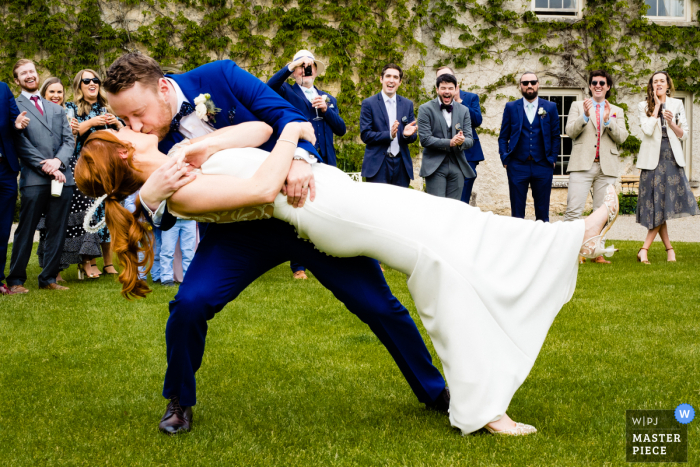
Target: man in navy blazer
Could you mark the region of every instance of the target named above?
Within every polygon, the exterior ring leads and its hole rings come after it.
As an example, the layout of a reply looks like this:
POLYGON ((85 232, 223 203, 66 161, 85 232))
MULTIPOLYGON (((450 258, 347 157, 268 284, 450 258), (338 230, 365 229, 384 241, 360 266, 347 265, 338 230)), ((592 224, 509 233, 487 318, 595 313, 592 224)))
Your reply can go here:
MULTIPOLYGON (((453 99, 457 102, 462 104, 468 108, 471 122, 473 145, 464 151, 465 158, 474 172, 478 176, 476 169, 479 162, 484 160, 484 156, 483 152, 476 129, 482 124, 482 117, 479 97, 477 94, 465 91, 460 89, 458 95, 453 99)), ((477 176, 465 179, 461 200, 466 203, 470 202, 472 191, 477 176)), ((453 70, 447 66, 439 67, 436 73, 436 77, 442 74, 448 73, 456 76, 453 70)))
POLYGON ((7 258, 7 252, 18 190, 17 180, 20 167, 13 140, 15 130, 26 126, 23 120, 27 120, 26 112, 20 113, 15 101, 15 97, 6 83, 0 81, 0 101, 2 105, 0 109, 0 262, 0 295, 9 295, 13 294, 7 286, 2 283, 5 278, 4 271, 7 258))
POLYGON ((285 66, 268 80, 267 85, 306 116, 309 121, 313 124, 317 140, 315 146, 322 162, 333 166, 337 165, 335 149, 333 143, 334 135, 343 136, 346 132, 345 121, 340 117, 336 99, 328 93, 317 88, 314 84, 315 77, 325 72, 325 65, 321 62, 316 60, 311 52, 305 50, 301 50, 295 54, 291 63, 285 66), (304 71, 306 66, 311 66, 312 76, 304 76, 304 71), (285 81, 292 75, 297 82, 292 86, 285 81))
POLYGON ((551 189, 554 169, 560 151, 560 130, 559 115, 555 104, 538 97, 539 84, 535 73, 526 72, 521 77, 519 86, 523 99, 507 103, 504 110, 500 134, 498 140, 501 159, 508 176, 512 217, 524 218, 528 188, 532 188, 536 219, 548 222, 551 189))
MULTIPOLYGON (((369 327, 390 352, 419 400, 429 407, 446 412, 449 405, 449 393, 409 313, 391 293, 376 261, 366 257, 346 258, 331 257, 315 249, 313 244, 300 239, 292 226, 275 218, 223 224, 209 224, 176 296, 170 304, 170 313, 166 327, 167 367, 162 395, 170 401, 159 425, 160 430, 172 434, 190 430, 192 418, 191 406, 196 404, 196 371, 201 367, 209 321, 252 282, 271 268, 290 260, 304 263, 325 286, 369 327)), ((214 130, 248 121, 264 121, 273 127, 273 136, 260 148, 271 150, 287 122, 306 122, 306 117, 258 79, 228 60, 209 63, 183 74, 164 76, 157 62, 143 54, 125 54, 109 67, 103 85, 111 107, 133 130, 156 135, 160 138, 159 149, 166 153, 176 143, 186 137, 202 136, 214 130), (220 111, 211 124, 197 117, 190 104, 199 96, 205 95, 220 111)), ((167 163, 153 174, 140 190, 142 205, 155 214, 154 222, 165 230, 174 220, 163 202, 178 186, 179 175, 171 186, 167 163)), ((288 201, 299 206, 306 198, 312 178, 291 174, 295 170, 310 170, 309 153, 295 155, 286 186, 288 201), (302 163, 301 169, 293 167, 302 163)), ((302 144, 311 151, 315 151, 313 145, 302 144)))
MULTIPOLYGON (((313 124, 316 138, 315 147, 320 157, 320 161, 333 166, 337 165, 336 156, 333 139, 334 135, 343 136, 346 132, 345 123, 339 114, 336 98, 327 93, 320 90, 314 85, 314 79, 325 71, 325 63, 316 60, 312 53, 307 50, 300 50, 294 56, 291 63, 285 66, 268 80, 267 85, 306 116, 309 121, 313 124), (292 86, 285 81, 292 75, 297 82, 292 86), (311 75, 306 76, 305 69, 311 70, 311 75)), ((298 263, 292 262, 291 267, 294 279, 307 279, 304 266, 298 263)))
POLYGON ((380 80, 382 87, 381 92, 364 100, 361 107, 360 123, 361 139, 366 145, 362 168, 362 175, 369 182, 390 184, 407 188, 413 177, 413 167, 409 147, 417 138, 417 130, 413 102, 397 94, 404 73, 399 66, 394 64, 386 64, 382 70, 380 80))

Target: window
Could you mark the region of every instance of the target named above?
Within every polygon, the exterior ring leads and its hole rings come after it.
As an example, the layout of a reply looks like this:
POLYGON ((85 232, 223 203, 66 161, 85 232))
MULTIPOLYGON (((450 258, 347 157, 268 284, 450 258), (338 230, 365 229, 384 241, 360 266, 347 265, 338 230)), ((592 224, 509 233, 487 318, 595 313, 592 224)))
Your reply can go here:
MULTIPOLYGON (((674 97, 682 101, 684 106, 686 119, 688 123, 689 130, 691 133, 693 128, 692 117, 693 97, 691 93, 687 92, 675 92, 674 97)), ((692 134, 690 134, 686 140, 681 142, 686 163, 686 174, 689 180, 691 179, 692 171, 692 151, 691 147, 692 141, 692 134)))
POLYGON ((577 16, 579 12, 580 0, 532 0, 533 11, 538 15, 567 16, 577 16))
POLYGON ((560 152, 555 168, 554 174, 555 178, 569 177, 566 172, 573 145, 572 139, 565 134, 565 130, 568 119, 569 112, 574 101, 583 100, 583 96, 581 91, 577 89, 564 89, 548 90, 544 89, 540 90, 539 97, 548 101, 555 103, 560 117, 560 134, 561 139, 560 152))
POLYGON ((646 16, 655 19, 665 19, 682 20, 686 19, 685 9, 685 0, 645 0, 645 4, 650 8, 646 11, 646 16))

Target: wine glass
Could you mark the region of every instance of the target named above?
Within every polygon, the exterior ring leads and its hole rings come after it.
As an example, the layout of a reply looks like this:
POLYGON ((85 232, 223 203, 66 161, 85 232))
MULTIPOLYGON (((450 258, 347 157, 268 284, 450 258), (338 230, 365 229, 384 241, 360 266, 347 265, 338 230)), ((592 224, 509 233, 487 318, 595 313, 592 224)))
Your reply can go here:
POLYGON ((69 123, 75 118, 75 114, 73 109, 72 108, 68 108, 67 110, 66 108, 66 115, 69 123))
MULTIPOLYGON (((318 112, 318 108, 315 107, 316 115, 316 117, 312 119, 315 121, 318 121, 323 120, 323 117, 320 117, 318 112)), ((330 101, 329 97, 327 95, 323 95, 323 100, 327 103, 330 101)))
MULTIPOLYGON (((108 111, 106 107, 101 107, 100 111, 100 115, 103 116, 105 116, 108 112, 108 111)), ((109 129, 109 125, 107 123, 105 119, 105 129, 109 129)))

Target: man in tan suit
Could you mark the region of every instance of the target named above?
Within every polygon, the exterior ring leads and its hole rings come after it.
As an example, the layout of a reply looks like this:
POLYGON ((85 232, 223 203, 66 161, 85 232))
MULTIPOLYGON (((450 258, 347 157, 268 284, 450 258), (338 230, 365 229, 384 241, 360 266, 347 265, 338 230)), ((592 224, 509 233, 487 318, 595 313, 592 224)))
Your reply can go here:
MULTIPOLYGON (((606 71, 596 70, 589 74, 589 89, 591 98, 573 103, 568 116, 568 122, 565 129, 566 133, 574 142, 568 166, 569 180, 567 203, 567 208, 564 221, 571 221, 581 218, 590 190, 593 195, 593 211, 602 205, 607 185, 615 183, 619 173, 619 153, 618 144, 622 144, 628 137, 623 110, 607 102, 613 82, 612 78, 606 71)), ((592 261, 602 263, 610 263, 601 256, 592 261)))

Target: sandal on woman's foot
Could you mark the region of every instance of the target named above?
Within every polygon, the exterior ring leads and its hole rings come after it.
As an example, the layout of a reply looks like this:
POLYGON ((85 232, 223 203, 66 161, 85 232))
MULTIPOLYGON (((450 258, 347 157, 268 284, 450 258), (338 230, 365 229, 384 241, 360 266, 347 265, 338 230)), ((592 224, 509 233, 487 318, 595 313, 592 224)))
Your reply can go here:
POLYGON ((669 260, 667 255, 667 262, 676 262, 675 255, 675 251, 672 247, 667 249, 666 250, 668 256, 668 251, 674 251, 674 258, 673 260, 669 260))
POLYGON ((603 255, 610 257, 618 250, 611 246, 606 248, 605 243, 606 235, 618 217, 619 211, 619 201, 618 196, 613 185, 608 185, 604 201, 608 213, 607 220, 599 235, 590 238, 584 241, 580 251, 580 255, 588 259, 594 259, 603 255))
POLYGON ((107 275, 117 275, 119 274, 114 267, 113 264, 108 264, 110 265, 103 265, 103 269, 102 272, 107 275), (106 269, 111 267, 114 272, 112 272, 106 271, 108 270, 106 269))
POLYGON ((643 260, 640 254, 642 250, 646 250, 648 253, 648 248, 640 248, 637 255, 637 262, 640 262, 644 264, 650 264, 650 261, 649 263, 648 258, 643 260))
POLYGON ((86 278, 92 279, 97 278, 100 276, 96 275, 87 272, 85 269, 85 265, 83 264, 79 264, 77 265, 78 269, 78 278, 79 280, 83 280, 86 278))
POLYGON ((537 432, 536 428, 533 426, 517 422, 516 421, 516 426, 513 428, 502 430, 496 430, 492 428, 487 425, 483 427, 488 431, 488 432, 492 434, 514 436, 521 436, 533 434, 537 432))

